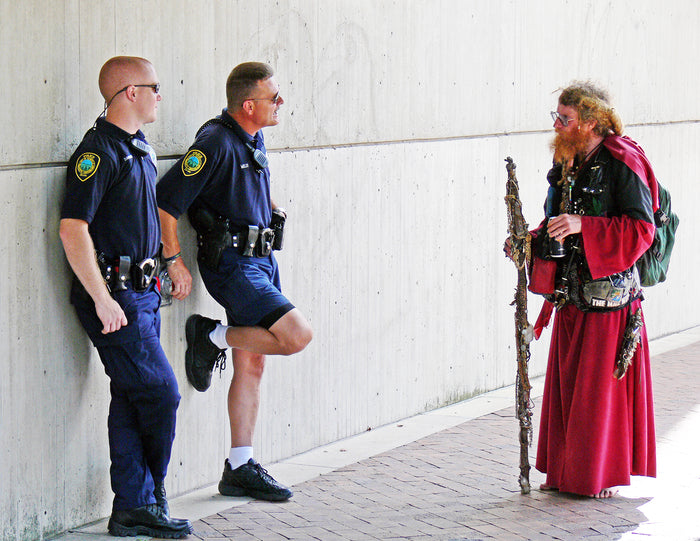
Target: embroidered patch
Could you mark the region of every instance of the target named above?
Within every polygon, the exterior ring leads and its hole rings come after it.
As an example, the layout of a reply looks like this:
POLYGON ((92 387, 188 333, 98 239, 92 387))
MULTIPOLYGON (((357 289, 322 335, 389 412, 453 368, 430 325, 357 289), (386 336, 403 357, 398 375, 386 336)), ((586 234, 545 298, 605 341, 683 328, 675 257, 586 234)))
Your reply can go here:
POLYGON ((75 167, 75 173, 79 180, 83 182, 90 178, 96 171, 100 162, 100 157, 93 153, 87 152, 84 153, 77 159, 75 167))
POLYGON ((198 173, 203 167, 206 161, 206 157, 204 153, 194 149, 189 151, 182 161, 182 171, 185 176, 192 176, 198 173))

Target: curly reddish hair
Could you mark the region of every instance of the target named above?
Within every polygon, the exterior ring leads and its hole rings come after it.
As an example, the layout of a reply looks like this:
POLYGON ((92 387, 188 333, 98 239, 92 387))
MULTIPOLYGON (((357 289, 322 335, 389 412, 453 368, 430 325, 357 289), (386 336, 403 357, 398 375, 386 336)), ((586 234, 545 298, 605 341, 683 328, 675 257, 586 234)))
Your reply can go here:
POLYGON ((561 105, 573 107, 577 110, 581 122, 595 121, 596 125, 593 130, 596 134, 604 137, 612 133, 616 135, 622 135, 624 129, 623 124, 619 116, 611 105, 609 94, 605 89, 589 81, 574 81, 562 91, 558 101, 561 105))

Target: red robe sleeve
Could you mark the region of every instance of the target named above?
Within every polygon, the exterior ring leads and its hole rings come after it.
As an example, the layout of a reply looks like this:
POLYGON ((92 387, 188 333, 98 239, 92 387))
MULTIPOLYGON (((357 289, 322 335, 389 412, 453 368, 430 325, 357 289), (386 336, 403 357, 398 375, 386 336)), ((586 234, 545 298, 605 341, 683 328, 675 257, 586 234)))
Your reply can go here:
MULTIPOLYGON (((555 287, 555 278, 557 267, 557 263, 552 260, 545 260, 532 253, 531 260, 528 270, 529 274, 528 288, 532 293, 544 295, 554 293, 555 287)), ((539 234, 544 234, 545 219, 535 230, 530 231, 533 245, 539 234)))
POLYGON ((655 230, 653 214, 658 207, 658 186, 651 166, 642 149, 628 137, 608 136, 603 143, 617 162, 615 166, 615 182, 621 215, 610 217, 582 216, 581 231, 585 255, 593 280, 629 269, 649 247, 653 240, 655 230))
POLYGON ((655 229, 653 224, 624 215, 610 218, 600 217, 582 216, 582 233, 584 252, 593 279, 599 278, 623 271, 631 267, 648 248, 652 243, 655 229))

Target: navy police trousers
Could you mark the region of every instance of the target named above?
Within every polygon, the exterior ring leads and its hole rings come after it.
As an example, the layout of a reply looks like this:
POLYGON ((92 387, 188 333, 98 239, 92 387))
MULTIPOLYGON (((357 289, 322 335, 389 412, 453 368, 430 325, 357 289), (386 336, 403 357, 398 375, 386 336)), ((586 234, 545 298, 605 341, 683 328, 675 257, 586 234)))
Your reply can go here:
POLYGON ((79 285, 74 284, 71 298, 83 326, 97 349, 106 373, 110 379, 111 402, 109 411, 108 428, 111 465, 110 473, 112 488, 115 494, 113 510, 133 509, 156 501, 153 494, 154 485, 162 483, 166 475, 175 433, 176 413, 180 398, 176 378, 160 344, 160 295, 152 287, 141 293, 131 290, 116 292, 114 297, 124 310, 129 324, 116 332, 105 335, 101 333, 102 325, 95 312, 94 303, 79 285))

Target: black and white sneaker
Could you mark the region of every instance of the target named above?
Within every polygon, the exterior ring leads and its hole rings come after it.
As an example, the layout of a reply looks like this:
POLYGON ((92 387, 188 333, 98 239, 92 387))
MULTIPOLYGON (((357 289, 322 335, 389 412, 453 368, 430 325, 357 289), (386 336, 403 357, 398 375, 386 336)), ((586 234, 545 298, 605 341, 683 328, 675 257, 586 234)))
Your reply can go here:
POLYGON ((226 351, 217 347, 210 340, 209 335, 220 321, 211 319, 194 313, 186 322, 186 336, 187 346, 185 358, 186 370, 186 376, 191 385, 198 391, 203 392, 207 390, 211 384, 212 373, 217 365, 221 371, 225 369, 226 361, 226 351))
POLYGON ((227 496, 247 496, 258 499, 270 501, 285 501, 292 497, 293 493, 290 489, 279 483, 258 463, 252 458, 246 463, 233 470, 227 458, 225 461, 223 474, 218 489, 221 494, 227 496))

